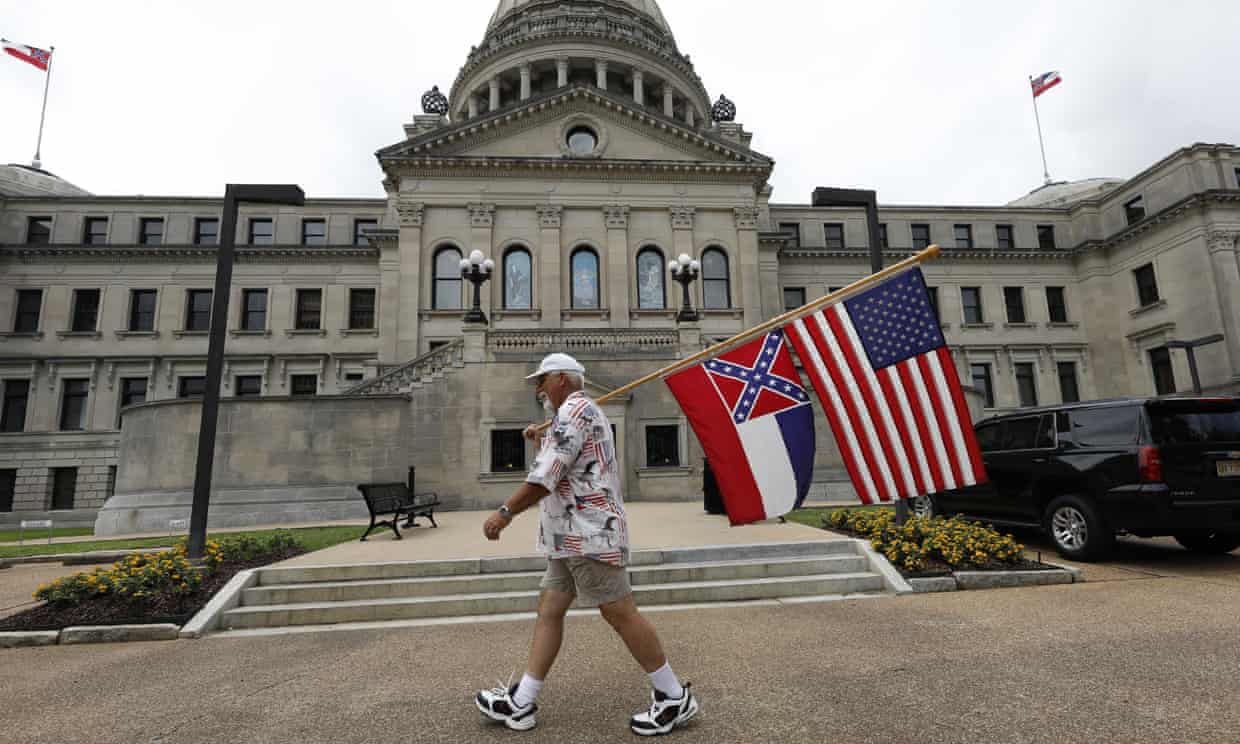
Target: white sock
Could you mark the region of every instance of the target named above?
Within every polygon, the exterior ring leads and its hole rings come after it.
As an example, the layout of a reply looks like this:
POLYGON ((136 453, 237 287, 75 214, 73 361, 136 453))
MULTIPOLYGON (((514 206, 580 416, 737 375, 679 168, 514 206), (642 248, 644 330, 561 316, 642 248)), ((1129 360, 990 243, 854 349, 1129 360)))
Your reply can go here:
POLYGON ((684 690, 670 666, 670 663, 665 662, 663 666, 657 670, 648 674, 652 684, 656 690, 673 699, 680 699, 684 694, 684 690))
POLYGON ((543 685, 543 680, 539 680, 534 678, 525 672, 512 698, 513 703, 519 708, 523 708, 534 702, 543 685))

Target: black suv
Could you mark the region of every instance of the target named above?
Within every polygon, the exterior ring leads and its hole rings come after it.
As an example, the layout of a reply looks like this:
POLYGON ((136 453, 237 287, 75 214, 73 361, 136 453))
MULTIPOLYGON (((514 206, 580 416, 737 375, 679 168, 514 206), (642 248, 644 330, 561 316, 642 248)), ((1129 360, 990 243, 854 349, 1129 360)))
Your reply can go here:
POLYGON ((980 421, 975 428, 990 482, 984 486, 935 494, 912 502, 912 510, 920 514, 960 514, 1002 524, 1036 526, 1045 530, 1061 555, 1070 559, 1091 560, 1107 555, 1118 532, 1147 537, 1170 535, 1190 551, 1222 554, 1240 547, 1240 398, 1167 397, 1102 401, 1028 410, 980 421))

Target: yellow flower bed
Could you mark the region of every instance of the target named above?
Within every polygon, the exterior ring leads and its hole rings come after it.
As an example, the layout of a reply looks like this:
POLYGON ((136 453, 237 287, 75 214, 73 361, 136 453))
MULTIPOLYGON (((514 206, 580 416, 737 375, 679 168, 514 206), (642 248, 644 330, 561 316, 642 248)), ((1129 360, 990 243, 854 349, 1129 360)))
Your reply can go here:
POLYGON ((930 559, 941 561, 954 569, 980 568, 996 563, 1015 564, 1020 560, 1024 547, 1008 535, 1001 534, 991 527, 959 519, 910 517, 903 526, 895 524, 893 510, 842 510, 834 512, 827 518, 825 526, 854 532, 870 539, 872 546, 896 566, 909 571, 923 570, 930 559))

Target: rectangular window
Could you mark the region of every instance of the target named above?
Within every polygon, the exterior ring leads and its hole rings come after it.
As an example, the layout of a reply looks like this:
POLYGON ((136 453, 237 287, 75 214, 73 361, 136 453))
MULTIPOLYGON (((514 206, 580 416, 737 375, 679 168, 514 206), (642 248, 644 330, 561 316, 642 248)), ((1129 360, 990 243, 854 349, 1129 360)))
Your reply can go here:
POLYGON ((1133 271, 1137 285, 1139 302, 1141 307, 1145 307, 1155 304, 1161 300, 1154 271, 1152 264, 1146 264, 1133 271))
POLYGON ((184 376, 178 378, 178 398, 202 398, 205 394, 205 376, 184 376))
POLYGON ((845 248, 844 235, 844 225, 840 223, 827 223, 824 225, 825 241, 826 248, 830 250, 842 250, 845 248))
POLYGON ((1020 407, 1032 407, 1038 405, 1035 375, 1035 365, 1031 363, 1016 363, 1014 367, 1020 407))
POLYGON ((259 375, 240 375, 235 377, 234 382, 234 393, 236 397, 252 397, 261 396, 261 391, 262 377, 259 375))
POLYGON ((135 332, 150 332, 154 330, 157 299, 157 290, 151 289, 137 289, 131 290, 129 314, 128 330, 135 332))
POLYGON ((187 305, 185 331, 208 331, 210 327, 213 290, 197 289, 187 291, 187 305))
POLYGON ((121 426, 120 410, 128 406, 135 405, 145 402, 147 398, 148 378, 121 378, 120 397, 117 421, 117 429, 121 426))
POLYGON ((322 219, 302 219, 302 229, 301 244, 307 246, 321 246, 326 245, 326 222, 322 219))
POLYGON ((984 323, 984 318, 980 288, 978 287, 961 287, 961 294, 964 317, 965 324, 980 324, 984 323))
POLYGON ((1125 214, 1126 223, 1131 226, 1145 218, 1146 214, 1143 198, 1143 196, 1139 196, 1127 202, 1123 205, 1125 214))
POLYGON ((889 247, 887 223, 881 223, 879 226, 879 230, 880 244, 883 249, 888 249, 889 247))
POLYGON ((930 226, 927 224, 912 224, 911 229, 912 240, 914 250, 923 250, 931 244, 930 233, 930 226))
POLYGON ((652 425, 646 427, 646 467, 672 467, 680 465, 679 450, 679 427, 675 425, 652 425))
POLYGON ((1076 364, 1073 362, 1058 362, 1057 369, 1062 399, 1062 403, 1074 403, 1080 401, 1079 390, 1076 369, 1076 364))
POLYGON ((795 247, 800 245, 800 222, 782 222, 777 224, 779 232, 783 233, 787 233, 791 235, 792 245, 795 247))
POLYGON ((990 409, 995 407, 995 402, 993 386, 991 374, 991 364, 971 364, 970 369, 973 387, 980 391, 983 395, 984 399, 984 407, 990 409))
POLYGON ((37 289, 17 290, 17 303, 14 326, 14 331, 18 333, 38 333, 42 299, 42 290, 37 289))
POLYGON ((290 382, 291 395, 296 396, 313 396, 317 394, 318 379, 316 374, 299 374, 297 375, 292 375, 290 382))
POLYGON ((248 245, 274 245, 274 233, 273 220, 269 218, 250 218, 248 225, 248 245))
POLYGON ((930 304, 935 314, 939 319, 941 324, 941 316, 939 308, 939 295, 937 287, 927 286, 926 288, 928 293, 930 304))
POLYGON ((525 450, 524 439, 520 429, 509 430, 491 430, 491 472, 503 473, 508 472, 522 472, 526 469, 525 462, 525 450))
POLYGON ((349 329, 375 329, 375 308, 376 290, 368 288, 349 290, 349 329))
POLYGON ((1176 391, 1175 377, 1169 350, 1165 348, 1150 349, 1149 356, 1155 384, 1155 390, 1158 395, 1173 395, 1176 391))
POLYGON ((957 249, 972 250, 974 247, 972 226, 967 224, 958 224, 954 226, 955 245, 957 249))
POLYGON ((1069 322, 1065 296, 1065 291, 1063 287, 1047 287, 1046 291, 1049 320, 1053 323, 1065 323, 1069 322))
POLYGON ((1013 225, 996 225, 996 246, 998 251, 1009 251, 1015 249, 1013 229, 1013 225))
POLYGON ((158 246, 163 244, 164 222, 163 218, 141 218, 140 223, 139 244, 147 246, 158 246))
POLYGON ((266 289, 243 289, 242 294, 242 307, 241 330, 248 331, 266 331, 267 317, 268 293, 266 289))
POLYGON ((299 330, 318 330, 321 326, 321 311, 322 291, 318 289, 298 289, 296 295, 295 328, 299 330))
POLYGON ((354 246, 366 246, 370 245, 369 239, 364 234, 369 231, 377 230, 379 225, 378 220, 372 219, 354 219, 353 240, 354 246))
POLYGON ((806 301, 804 287, 785 287, 783 291, 784 307, 785 311, 793 310, 804 305, 806 301))
POLYGON ((0 469, 0 512, 12 512, 15 494, 16 478, 17 471, 14 469, 0 469))
POLYGON ((364 377, 363 373, 355 372, 350 373, 345 373, 345 381, 352 383, 357 383, 363 381, 364 377))
POLYGON ((84 221, 83 237, 82 241, 84 245, 101 245, 106 244, 108 223, 108 218, 104 217, 87 217, 84 221))
POLYGON ((0 410, 0 432, 10 433, 24 432, 30 388, 30 381, 25 379, 7 379, 0 382, 3 388, 3 406, 0 410))
POLYGON ((218 218, 196 218, 194 222, 194 245, 219 245, 219 229, 220 223, 218 218))
POLYGON ((71 332, 93 332, 97 329, 100 294, 100 289, 81 289, 73 291, 73 306, 71 332))
POLYGON ((1056 250, 1055 230, 1053 225, 1037 225, 1038 244, 1040 250, 1056 250))
POLYGON ((60 431, 79 431, 85 429, 85 415, 88 392, 88 380, 82 379, 67 379, 63 381, 60 423, 60 431))
POLYGON ((1003 289, 1008 323, 1026 323, 1026 316, 1023 295, 1023 289, 1019 287, 1004 287, 1003 289))
POLYGON ((77 479, 77 467, 61 467, 52 469, 53 478, 51 506, 51 510, 70 510, 74 508, 77 479))
POLYGON ((52 217, 29 217, 27 221, 27 234, 26 243, 43 245, 50 244, 51 240, 52 217))

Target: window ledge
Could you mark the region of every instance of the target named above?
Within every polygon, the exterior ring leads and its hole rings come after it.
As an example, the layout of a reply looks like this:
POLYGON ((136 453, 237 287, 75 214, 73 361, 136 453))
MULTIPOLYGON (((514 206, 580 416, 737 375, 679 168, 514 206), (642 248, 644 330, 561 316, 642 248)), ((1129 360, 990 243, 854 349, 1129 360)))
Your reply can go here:
POLYGON ((984 322, 982 323, 962 323, 960 326, 961 329, 971 329, 988 330, 994 328, 994 324, 989 322, 984 322))
POLYGON ((44 336, 43 332, 39 331, 35 332, 14 332, 0 332, 0 339, 6 339, 10 338, 19 339, 24 339, 41 340, 44 336))
POLYGON ((1037 324, 1030 322, 1007 322, 1003 324, 1005 328, 1035 328, 1037 324))
POLYGON ((646 317, 650 317, 674 319, 678 311, 670 308, 638 308, 630 310, 630 319, 636 319, 646 317))
POLYGON ((639 479, 684 477, 691 474, 691 469, 687 466, 664 466, 660 467, 641 467, 636 470, 639 479))
POLYGON ((114 335, 119 339, 134 337, 139 338, 157 338, 161 335, 159 331, 143 331, 117 330, 114 335))
POLYGON ((254 330, 249 330, 233 329, 228 332, 231 338, 243 337, 262 337, 269 338, 272 334, 270 329, 254 330))
POLYGON ((570 320, 575 317, 586 318, 595 318, 605 320, 609 319, 610 315, 610 310, 603 308, 576 308, 572 309, 566 309, 561 311, 561 318, 564 320, 570 320))
POLYGON ((478 474, 477 478, 480 483, 519 483, 524 482, 528 474, 524 469, 523 471, 507 472, 483 472, 478 474))
POLYGON ((340 329, 339 332, 341 336, 371 336, 376 337, 380 334, 377 328, 370 328, 366 329, 360 328, 354 329, 340 329))
POLYGON ((421 319, 442 318, 454 317, 462 320, 464 316, 469 310, 465 308, 460 308, 456 309, 424 309, 419 312, 421 319))
POLYGON ((323 329, 286 329, 285 333, 287 337, 304 336, 310 336, 325 337, 327 332, 323 329))
POLYGON ((59 339, 72 338, 89 338, 98 339, 102 337, 101 333, 97 331, 57 331, 56 334, 59 339))
POLYGON ((699 315, 704 316, 726 317, 739 318, 743 317, 743 309, 739 308, 697 308, 699 315))
POLYGON ((1075 329, 1080 327, 1078 322, 1065 321, 1065 322, 1047 322, 1047 328, 1075 329))
POLYGON ((1167 303, 1163 298, 1153 303, 1140 307, 1130 311, 1130 316, 1135 317, 1157 309, 1166 307, 1167 303))
POLYGON ((209 335, 209 331, 205 330, 188 330, 183 329, 179 330, 173 330, 173 336, 179 339, 185 337, 205 337, 209 335))
POLYGON ((492 317, 497 320, 507 317, 520 318, 541 319, 541 310, 537 309, 497 309, 492 311, 492 317))

